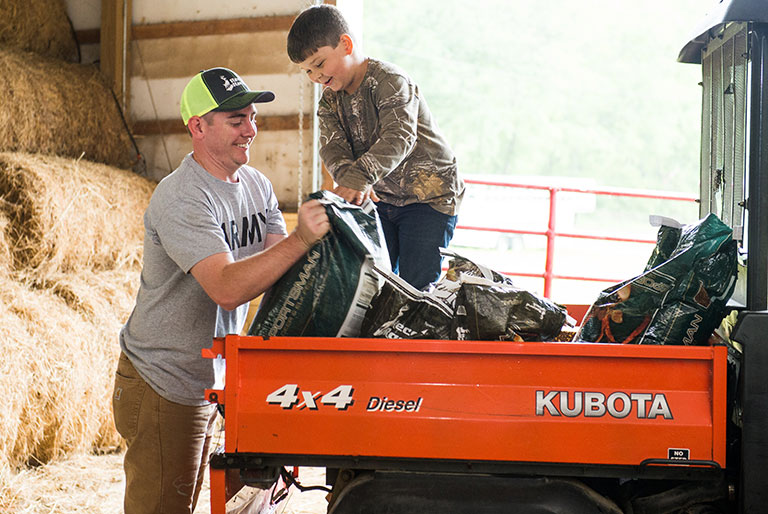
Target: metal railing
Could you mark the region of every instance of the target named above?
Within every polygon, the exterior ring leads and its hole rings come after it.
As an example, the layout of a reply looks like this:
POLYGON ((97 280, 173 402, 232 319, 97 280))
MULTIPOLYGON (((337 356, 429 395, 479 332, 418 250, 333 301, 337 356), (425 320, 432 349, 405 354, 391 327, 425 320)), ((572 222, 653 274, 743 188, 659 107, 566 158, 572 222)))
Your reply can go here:
POLYGON ((697 202, 698 198, 692 195, 663 191, 625 189, 621 188, 590 188, 564 187, 472 179, 465 177, 465 184, 533 190, 547 191, 549 200, 548 219, 547 230, 508 229, 495 227, 461 225, 461 215, 456 229, 513 234, 546 236, 546 249, 544 269, 543 273, 533 273, 509 271, 502 271, 504 274, 523 277, 540 278, 544 280, 543 296, 551 298, 552 286, 554 279, 565 280, 608 282, 616 282, 610 278, 590 276, 562 275, 554 273, 555 251, 555 241, 557 237, 566 238, 598 240, 622 243, 640 243, 655 244, 656 240, 594 234, 563 232, 557 231, 557 209, 559 193, 576 193, 622 197, 689 202, 697 202))

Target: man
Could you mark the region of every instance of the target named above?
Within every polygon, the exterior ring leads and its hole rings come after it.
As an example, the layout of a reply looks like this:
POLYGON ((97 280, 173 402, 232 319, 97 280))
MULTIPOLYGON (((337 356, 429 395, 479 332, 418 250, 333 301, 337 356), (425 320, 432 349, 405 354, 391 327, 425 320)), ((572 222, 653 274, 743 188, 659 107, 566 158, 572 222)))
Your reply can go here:
POLYGON ((201 349, 211 346, 213 337, 241 331, 247 312, 247 302, 261 294, 305 254, 308 248, 328 231, 330 225, 323 206, 314 199, 300 206, 297 229, 288 236, 270 180, 249 165, 249 147, 256 135, 255 104, 275 99, 271 91, 251 91, 236 73, 225 68, 215 68, 200 72, 186 85, 181 98, 181 115, 192 139, 193 151, 185 157, 180 166, 158 184, 145 213, 144 259, 136 305, 120 334, 121 354, 116 374, 113 404, 116 427, 129 444, 124 459, 126 480, 125 513, 191 513, 195 507, 203 480, 216 413, 215 407, 204 400, 204 389, 223 386, 223 361, 202 358, 201 349))

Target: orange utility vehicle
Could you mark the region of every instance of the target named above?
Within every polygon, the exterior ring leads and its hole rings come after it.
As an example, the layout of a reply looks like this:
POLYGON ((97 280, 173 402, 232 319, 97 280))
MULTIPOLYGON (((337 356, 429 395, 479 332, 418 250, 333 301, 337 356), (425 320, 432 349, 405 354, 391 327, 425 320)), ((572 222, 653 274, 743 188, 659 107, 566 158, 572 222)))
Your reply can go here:
POLYGON ((702 63, 703 91, 701 174, 701 217, 713 211, 734 230, 741 253, 738 285, 731 304, 740 313, 731 337, 744 346, 740 360, 726 345, 699 347, 591 344, 556 342, 525 343, 469 341, 259 337, 230 336, 215 340, 204 356, 226 358, 226 388, 206 393, 225 410, 225 444, 211 459, 211 512, 225 513, 225 472, 238 469, 243 482, 269 490, 260 507, 267 512, 280 500, 283 485, 297 483, 284 466, 326 466, 333 489, 330 513, 626 513, 768 513, 768 383, 763 374, 768 366, 768 88, 768 1, 723 0, 680 53, 680 61, 702 63))

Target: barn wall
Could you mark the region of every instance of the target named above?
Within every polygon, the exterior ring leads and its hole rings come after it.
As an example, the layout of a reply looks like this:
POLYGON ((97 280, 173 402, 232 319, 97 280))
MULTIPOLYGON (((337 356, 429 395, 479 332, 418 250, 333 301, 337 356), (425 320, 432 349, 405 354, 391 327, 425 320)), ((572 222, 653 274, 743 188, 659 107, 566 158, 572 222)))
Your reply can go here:
MULTIPOLYGON (((77 34, 82 35, 84 31, 91 31, 99 29, 101 22, 101 0, 66 0, 67 8, 67 13, 77 34)), ((99 61, 99 46, 98 42, 90 42, 81 38, 80 42, 81 62, 85 64, 93 63, 99 61)))
MULTIPOLYGON (((140 151, 146 162, 146 175, 156 181, 169 173, 191 149, 191 141, 184 131, 179 114, 179 97, 186 82, 201 69, 217 66, 229 67, 239 73, 252 89, 270 89, 277 95, 274 102, 257 105, 259 132, 251 149, 251 164, 266 174, 273 183, 282 208, 290 211, 313 189, 312 122, 314 87, 288 58, 285 49, 285 41, 290 21, 312 0, 261 0, 254 2, 223 3, 206 0, 132 0, 132 40, 129 44, 129 104, 128 119, 140 151), (223 22, 234 31, 222 33, 223 22)), ((82 63, 99 61, 98 29, 101 23, 101 0, 67 0, 68 12, 80 40, 82 63)))

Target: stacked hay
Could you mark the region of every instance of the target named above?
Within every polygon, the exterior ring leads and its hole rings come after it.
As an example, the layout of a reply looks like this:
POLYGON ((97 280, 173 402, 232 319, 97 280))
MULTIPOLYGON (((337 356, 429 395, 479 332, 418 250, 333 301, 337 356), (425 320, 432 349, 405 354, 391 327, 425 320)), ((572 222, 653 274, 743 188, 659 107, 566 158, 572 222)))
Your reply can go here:
POLYGON ((4 200, 4 208, 10 221, 8 236, 15 268, 33 270, 36 276, 49 276, 57 272, 70 273, 84 268, 92 271, 98 271, 119 268, 134 268, 140 264, 143 227, 142 212, 153 186, 150 182, 129 171, 88 162, 48 156, 13 153, 0 153, 0 191, 4 200), (127 235, 137 236, 132 240, 126 240, 127 235))
POLYGON ((12 48, 34 52, 38 54, 69 61, 77 61, 79 54, 73 30, 67 16, 65 2, 61 0, 1 0, 0 5, 0 47, 12 48))
POLYGON ((130 312, 138 285, 143 235, 142 215, 155 185, 129 171, 89 162, 36 154, 0 153, 0 219, 6 220, 0 243, 0 324, 0 387, 10 398, 0 422, 0 469, 41 462, 75 451, 117 447, 119 440, 112 421, 111 396, 114 370, 119 352, 117 334, 130 312))
POLYGON ((26 463, 33 464, 46 462, 67 452, 112 444, 117 441, 110 426, 109 396, 107 392, 110 374, 110 363, 114 363, 115 333, 107 335, 104 330, 74 314, 64 301, 48 291, 35 291, 13 282, 3 283, 0 301, 3 305, 0 317, 2 338, 0 348, 6 355, 0 373, 0 382, 11 399, 0 427, 0 446, 6 466, 13 467, 26 463))
POLYGON ((79 54, 63 0, 0 0, 0 90, 4 96, 0 106, 0 354, 0 388, 5 394, 4 410, 0 420, 0 511, 9 510, 17 495, 7 480, 19 466, 40 464, 73 452, 115 448, 121 443, 112 421, 111 398, 114 371, 119 353, 117 333, 129 314, 138 288, 143 234, 142 216, 155 185, 125 169, 134 164, 134 148, 111 90, 95 68, 72 63, 79 54))
POLYGON ((0 46, 0 89, 3 93, 3 100, 0 104, 0 151, 18 151, 80 158, 129 169, 134 163, 134 149, 111 90, 98 70, 90 66, 70 63, 0 46))
POLYGON ((9 242, 5 234, 8 229, 9 221, 7 217, 3 212, 2 206, 0 206, 0 277, 4 277, 7 276, 9 265, 11 262, 11 251, 9 242))

